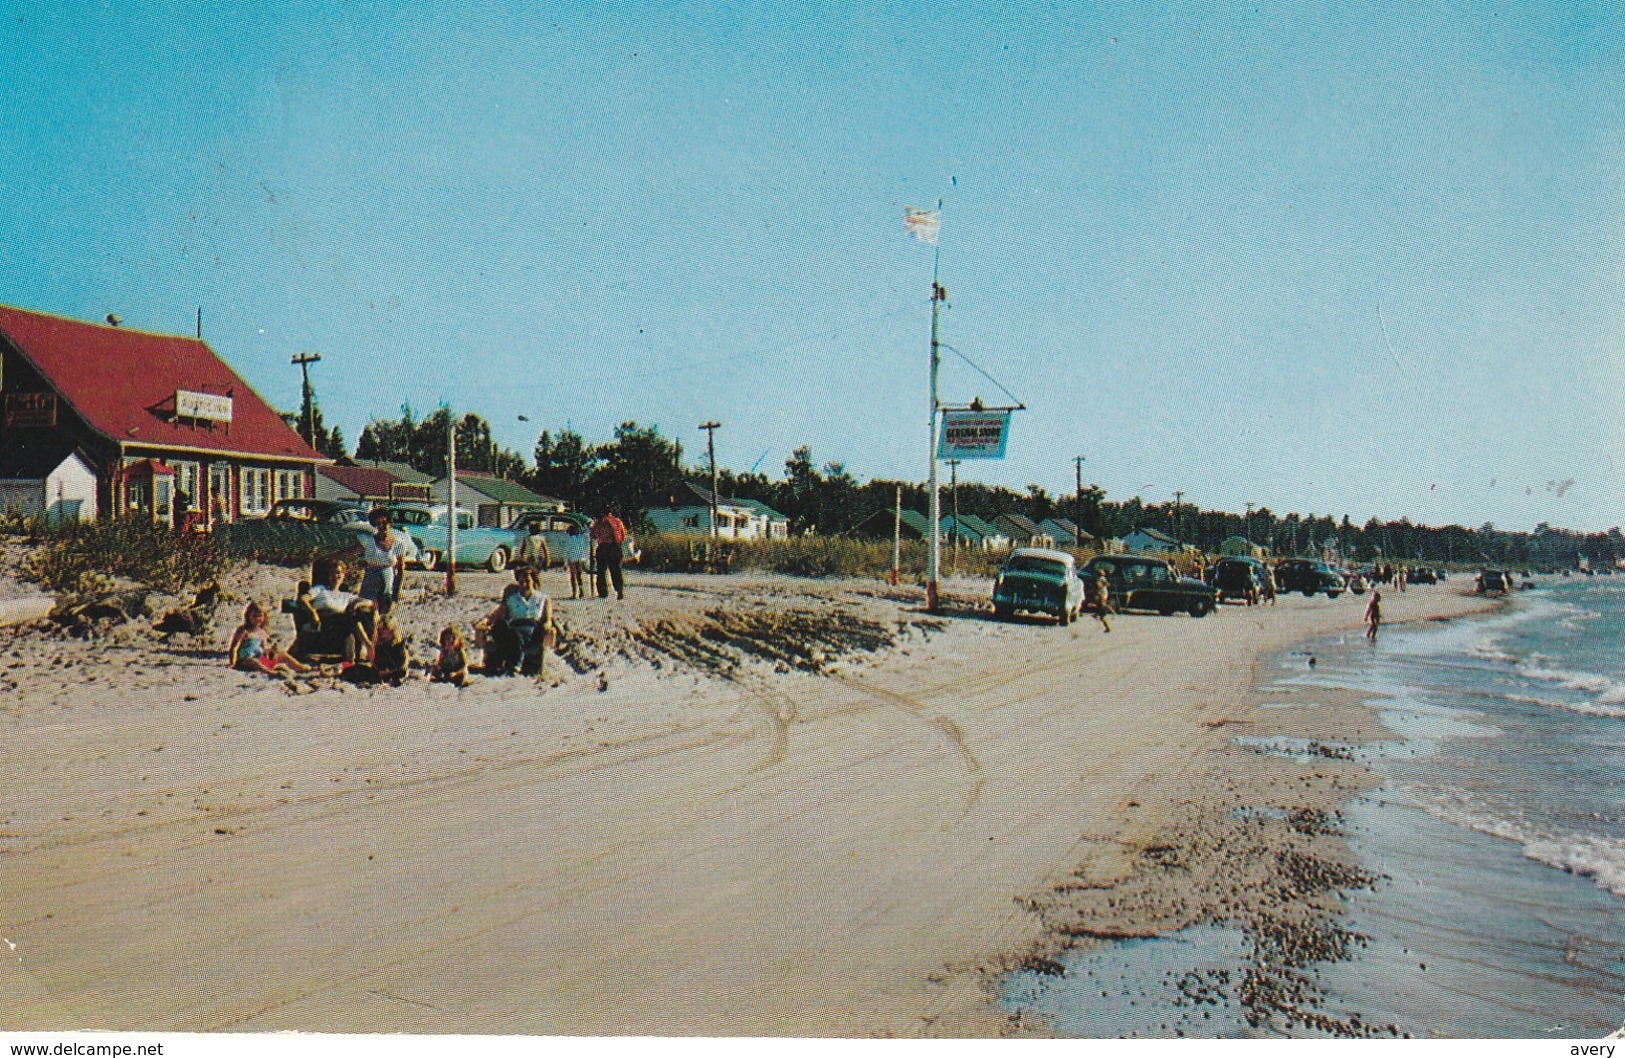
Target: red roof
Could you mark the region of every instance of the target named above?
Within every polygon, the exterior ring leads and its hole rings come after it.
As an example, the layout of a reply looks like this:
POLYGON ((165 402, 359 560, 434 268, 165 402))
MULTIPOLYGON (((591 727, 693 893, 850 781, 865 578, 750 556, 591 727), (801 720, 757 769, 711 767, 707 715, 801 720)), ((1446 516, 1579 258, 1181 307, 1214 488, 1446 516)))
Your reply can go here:
POLYGON ((382 468, 336 465, 321 468, 321 474, 361 497, 387 497, 391 495, 390 486, 400 482, 398 476, 382 468))
POLYGON ((118 443, 185 448, 326 462, 267 403, 201 340, 101 325, 0 305, 0 334, 16 347, 90 427, 118 443), (209 423, 176 417, 176 390, 232 397, 231 423, 209 423))

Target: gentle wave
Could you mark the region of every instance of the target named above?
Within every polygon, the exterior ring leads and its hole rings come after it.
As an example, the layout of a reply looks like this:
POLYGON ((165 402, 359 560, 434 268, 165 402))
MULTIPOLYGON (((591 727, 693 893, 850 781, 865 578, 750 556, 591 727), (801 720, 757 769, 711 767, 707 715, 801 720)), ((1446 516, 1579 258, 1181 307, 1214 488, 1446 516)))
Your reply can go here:
POLYGON ((1598 887, 1625 897, 1625 843, 1586 834, 1548 834, 1518 822, 1489 815, 1457 805, 1423 804, 1425 810, 1444 821, 1519 844, 1527 858, 1578 876, 1590 878, 1598 887))

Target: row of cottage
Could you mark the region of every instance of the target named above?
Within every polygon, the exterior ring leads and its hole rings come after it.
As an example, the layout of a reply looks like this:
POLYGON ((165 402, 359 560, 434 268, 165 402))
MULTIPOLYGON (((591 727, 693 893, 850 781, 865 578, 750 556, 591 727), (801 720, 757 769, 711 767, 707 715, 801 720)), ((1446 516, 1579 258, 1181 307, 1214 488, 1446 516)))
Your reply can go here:
MULTIPOLYGON (((57 521, 88 520, 106 514, 145 517, 171 526, 208 526, 266 515, 278 500, 305 498, 369 502, 412 500, 446 503, 449 485, 402 463, 342 464, 315 451, 201 339, 118 327, 0 305, 0 512, 57 521)), ((790 519, 759 501, 716 497, 699 485, 687 484, 644 498, 635 513, 656 532, 709 537, 714 515, 717 535, 731 539, 787 538, 790 519)), ((998 551, 1020 545, 1101 546, 1071 522, 1059 516, 1036 523, 1017 513, 984 520, 971 514, 943 518, 942 531, 949 545, 998 551)), ((522 511, 565 509, 565 503, 493 475, 458 473, 458 501, 483 526, 506 525, 522 511)), ((929 520, 919 512, 882 510, 861 522, 854 535, 890 540, 896 527, 909 539, 929 537, 929 520)), ((1153 530, 1141 530, 1120 544, 1127 550, 1178 551, 1181 545, 1153 530)))

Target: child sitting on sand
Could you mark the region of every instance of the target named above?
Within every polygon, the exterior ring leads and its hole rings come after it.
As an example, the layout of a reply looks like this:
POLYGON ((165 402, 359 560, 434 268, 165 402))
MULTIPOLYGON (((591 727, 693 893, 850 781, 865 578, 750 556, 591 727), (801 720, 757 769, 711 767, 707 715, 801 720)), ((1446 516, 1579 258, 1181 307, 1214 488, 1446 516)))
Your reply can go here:
POLYGON ((343 676, 347 681, 360 685, 388 684, 398 688, 408 676, 410 657, 407 645, 392 615, 384 614, 378 617, 374 632, 372 661, 352 664, 344 670, 343 676))
POLYGON ((464 640, 456 626, 448 626, 441 631, 439 638, 439 652, 429 671, 429 681, 451 683, 459 687, 467 686, 468 679, 468 665, 464 640))
POLYGON ((240 671, 278 675, 304 674, 312 670, 308 667, 282 650, 277 642, 269 636, 269 614, 256 602, 249 602, 245 608, 242 625, 235 631, 227 650, 227 665, 240 671))

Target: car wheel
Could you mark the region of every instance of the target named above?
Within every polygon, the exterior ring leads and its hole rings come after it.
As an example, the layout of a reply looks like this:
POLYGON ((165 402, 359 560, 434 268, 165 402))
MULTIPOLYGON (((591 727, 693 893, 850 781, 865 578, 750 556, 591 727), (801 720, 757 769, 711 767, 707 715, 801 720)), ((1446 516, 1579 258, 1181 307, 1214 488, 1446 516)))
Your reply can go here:
POLYGON ((1008 620, 1013 614, 1013 608, 1006 604, 994 603, 994 610, 995 617, 1001 620, 1008 620))
POLYGON ((1212 611, 1213 605, 1207 602, 1199 601, 1192 603, 1189 612, 1191 617, 1196 618, 1202 618, 1212 611))
POLYGON ((1326 594, 1329 599, 1335 599, 1340 596, 1341 592, 1329 590, 1326 594))
POLYGON ((488 570, 493 573, 499 573, 506 569, 509 557, 506 548, 499 546, 493 550, 488 558, 486 565, 488 570))
POLYGON ((1309 588, 1302 589, 1302 594, 1306 597, 1312 598, 1315 593, 1313 589, 1309 588))
POLYGON ((1174 615, 1175 609, 1170 605, 1165 605, 1158 608, 1158 614, 1165 617, 1174 615))
POLYGON ((434 571, 440 564, 440 552, 430 549, 426 549, 419 545, 420 564, 425 571, 434 571))

